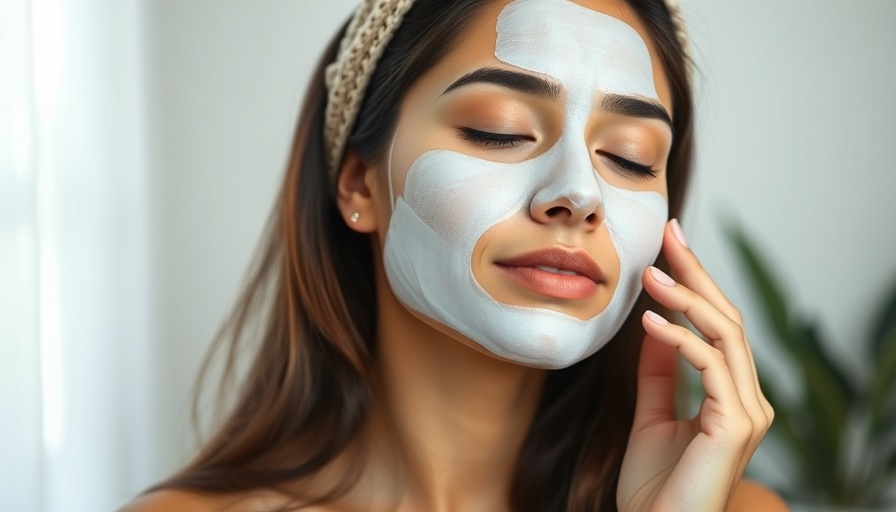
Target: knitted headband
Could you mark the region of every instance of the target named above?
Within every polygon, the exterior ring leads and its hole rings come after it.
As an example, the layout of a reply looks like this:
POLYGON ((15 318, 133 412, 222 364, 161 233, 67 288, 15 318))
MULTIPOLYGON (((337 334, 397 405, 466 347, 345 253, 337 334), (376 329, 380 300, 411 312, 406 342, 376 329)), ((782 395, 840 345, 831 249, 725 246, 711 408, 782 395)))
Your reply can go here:
MULTIPOLYGON (((414 0, 363 0, 363 4, 355 13, 340 44, 336 60, 326 67, 325 78, 328 94, 324 124, 324 139, 330 184, 334 186, 349 134, 353 127, 365 94, 368 83, 382 54, 414 0)), ((676 36, 686 57, 691 53, 684 23, 677 0, 664 0, 675 28, 676 36)))

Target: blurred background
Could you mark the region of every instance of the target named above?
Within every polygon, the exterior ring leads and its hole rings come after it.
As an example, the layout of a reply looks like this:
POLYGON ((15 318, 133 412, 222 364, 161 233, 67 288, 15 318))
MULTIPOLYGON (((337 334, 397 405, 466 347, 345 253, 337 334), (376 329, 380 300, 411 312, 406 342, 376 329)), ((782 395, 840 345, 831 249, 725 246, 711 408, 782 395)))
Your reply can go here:
MULTIPOLYGON (((0 489, 5 509, 42 512, 111 510, 182 464, 196 447, 189 420, 189 398, 199 361, 235 296, 277 189, 303 90, 314 61, 357 0, 300 1, 274 0, 0 0, 0 461, 0 489)), ((697 63, 698 149, 696 175, 683 223, 692 247, 729 297, 743 310, 758 364, 782 396, 800 399, 804 377, 778 342, 723 226, 738 225, 761 253, 787 297, 789 312, 811 320, 823 332, 822 349, 859 383, 872 379, 864 343, 896 279, 896 167, 893 162, 896 109, 896 3, 892 0, 738 0, 682 0, 697 63)), ((751 468, 753 477, 777 487, 789 485, 793 470, 776 455, 783 448, 764 445, 751 468)))

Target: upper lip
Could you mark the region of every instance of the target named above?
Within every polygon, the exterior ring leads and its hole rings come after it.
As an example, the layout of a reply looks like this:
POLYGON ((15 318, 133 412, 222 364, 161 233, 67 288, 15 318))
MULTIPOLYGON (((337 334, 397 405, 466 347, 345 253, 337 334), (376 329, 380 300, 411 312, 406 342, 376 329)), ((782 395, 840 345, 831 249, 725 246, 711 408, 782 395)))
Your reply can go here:
POLYGON ((572 271, 589 278, 596 283, 602 282, 603 278, 600 268, 593 259, 582 250, 568 250, 555 247, 537 250, 507 259, 495 263, 505 266, 528 267, 545 266, 567 271, 572 271))

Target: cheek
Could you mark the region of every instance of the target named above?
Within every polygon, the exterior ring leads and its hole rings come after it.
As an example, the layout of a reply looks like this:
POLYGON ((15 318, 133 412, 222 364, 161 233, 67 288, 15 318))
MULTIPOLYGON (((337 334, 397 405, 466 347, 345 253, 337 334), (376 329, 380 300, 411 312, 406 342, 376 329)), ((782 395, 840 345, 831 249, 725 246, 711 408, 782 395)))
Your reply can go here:
POLYGON ((668 188, 667 173, 664 169, 655 179, 649 180, 650 182, 643 190, 651 191, 661 196, 666 203, 668 203, 668 188))
MULTIPOLYGON (((514 215, 526 215, 537 192, 555 184, 553 179, 546 179, 548 169, 562 167, 562 163, 552 162, 550 153, 523 164, 505 164, 483 160, 451 151, 437 150, 425 153, 416 160, 407 172, 393 177, 394 197, 401 197, 424 223, 437 233, 447 243, 471 255, 475 243, 487 230, 514 215), (398 180, 403 181, 404 187, 399 188, 398 180)), ((643 222, 650 216, 642 213, 649 212, 665 221, 667 192, 665 174, 661 174, 655 178, 639 181, 644 188, 618 187, 602 179, 603 204, 610 232, 643 240, 642 229, 653 234, 655 222, 643 222)), ((561 148, 555 148, 552 153, 562 153, 561 148)), ((561 175, 557 180, 567 179, 561 175)))
POLYGON ((452 128, 433 122, 424 115, 405 116, 400 119, 397 129, 390 142, 385 161, 387 172, 383 181, 388 193, 391 186, 392 198, 404 197, 407 184, 407 178, 411 170, 425 153, 435 150, 457 150, 456 146, 459 142, 452 128))
POLYGON ((613 237, 614 245, 619 253, 623 274, 623 278, 639 282, 640 273, 655 260, 659 253, 662 242, 664 227, 668 217, 668 205, 665 194, 654 192, 636 192, 624 189, 615 189, 612 194, 607 194, 606 203, 606 221, 613 237))
POLYGON ((524 178, 525 172, 521 172, 516 166, 485 161, 452 151, 438 150, 425 153, 413 164, 408 172, 402 198, 419 217, 448 244, 470 254, 477 239, 488 229, 513 213, 522 211, 531 196, 531 187, 524 178))

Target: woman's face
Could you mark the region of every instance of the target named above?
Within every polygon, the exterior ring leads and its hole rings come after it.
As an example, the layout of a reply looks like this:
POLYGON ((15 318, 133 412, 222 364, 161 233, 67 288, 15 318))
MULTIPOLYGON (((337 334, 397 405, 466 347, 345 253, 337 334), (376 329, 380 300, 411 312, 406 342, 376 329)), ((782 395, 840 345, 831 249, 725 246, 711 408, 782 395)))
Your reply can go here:
POLYGON ((598 351, 618 330, 640 292, 640 274, 657 256, 667 215, 666 163, 672 140, 668 117, 672 114, 668 83, 648 34, 624 2, 608 0, 504 0, 491 5, 463 32, 452 51, 413 86, 403 102, 394 139, 381 166, 377 167, 375 192, 385 273, 396 297, 419 319, 499 357, 535 367, 556 368, 568 366, 598 351))

